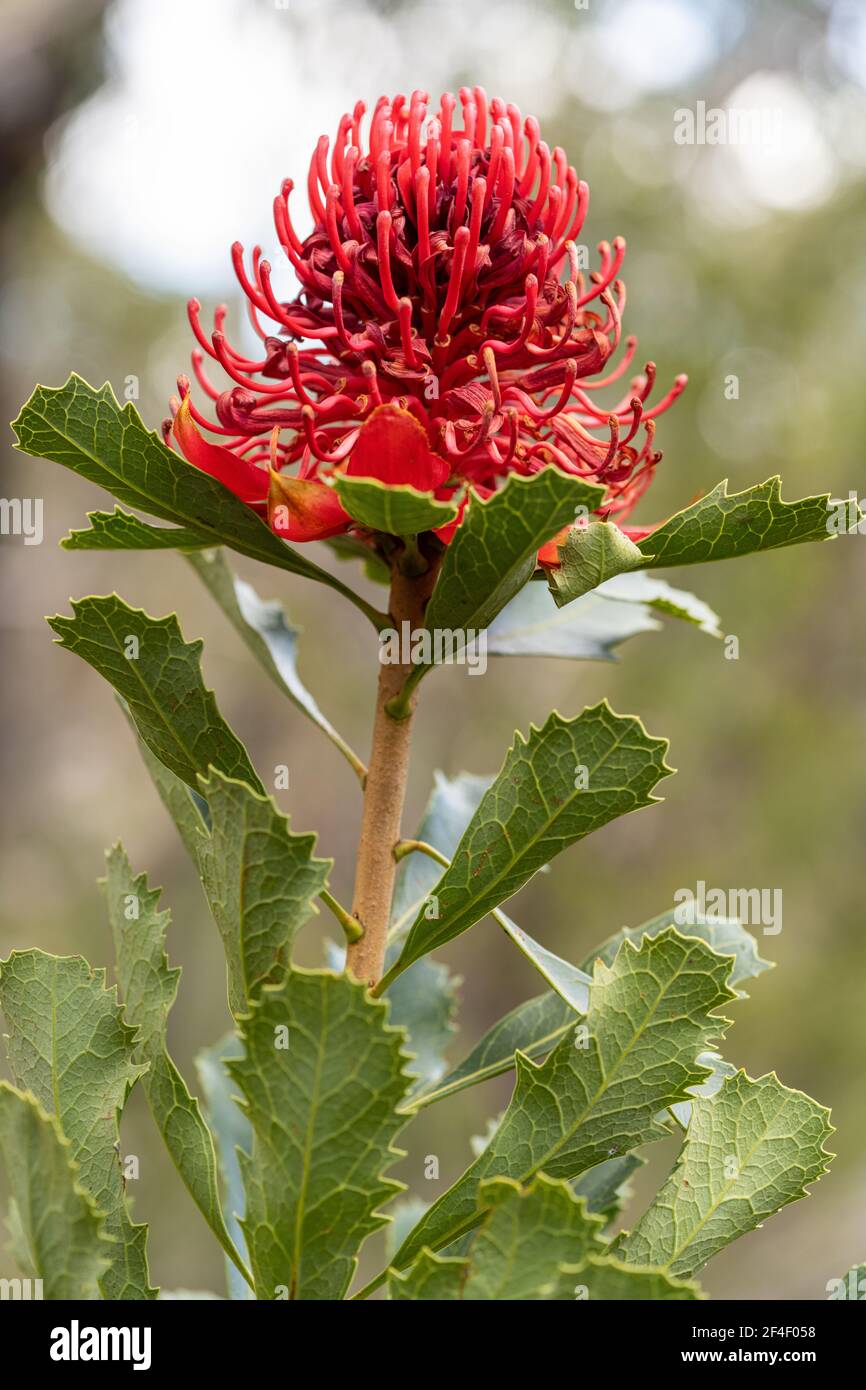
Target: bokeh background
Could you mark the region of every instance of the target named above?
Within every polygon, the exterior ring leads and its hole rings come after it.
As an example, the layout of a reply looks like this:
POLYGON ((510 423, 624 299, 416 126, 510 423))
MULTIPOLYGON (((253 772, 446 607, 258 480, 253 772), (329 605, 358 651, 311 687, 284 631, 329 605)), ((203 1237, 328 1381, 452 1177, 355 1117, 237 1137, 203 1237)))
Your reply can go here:
MULTIPOLYGON (((314 142, 358 96, 477 83, 535 113, 593 188, 587 240, 627 236, 628 325, 664 381, 687 369, 692 384, 658 431, 666 455, 640 517, 659 519, 726 475, 739 487, 782 471, 787 494, 864 492, 863 324, 866 305, 866 10, 857 0, 577 0, 316 1, 288 0, 2 0, 0 125, 3 192, 0 398, 10 420, 36 380, 58 385, 73 367, 93 383, 139 381, 142 416, 155 427, 191 348, 184 299, 227 300, 237 338, 243 322, 227 251, 233 238, 275 249, 268 208, 283 175, 303 179, 314 142), (763 145, 680 146, 673 140, 674 111, 697 104, 778 111, 775 139, 763 145), (739 400, 725 399, 725 378, 739 377, 739 400)), ((782 888, 785 930, 761 945, 779 967, 756 981, 729 1034, 725 1054, 755 1076, 770 1070, 834 1108, 836 1163, 812 1195, 718 1257, 703 1279, 713 1296, 747 1300, 825 1297, 825 1282, 866 1257, 866 946, 863 905, 866 750, 863 697, 865 537, 670 574, 702 594, 739 639, 740 660, 725 660, 721 643, 676 623, 626 644, 617 665, 494 659, 484 680, 456 668, 434 673, 424 687, 406 826, 415 825, 436 769, 494 772, 514 732, 556 707, 568 715, 603 696, 671 738, 676 777, 665 783, 665 805, 625 819, 569 852, 514 902, 515 917, 550 947, 575 961, 610 932, 665 910, 679 885, 782 888)), ((2 496, 44 498, 44 544, 2 536, 2 955, 29 944, 110 964, 110 939, 98 888, 103 849, 119 837, 174 912, 169 953, 185 969, 170 1032, 175 1058, 194 1084, 194 1053, 228 1028, 221 951, 196 882, 107 687, 77 658, 54 649, 43 615, 65 610, 68 597, 114 590, 157 616, 176 609, 187 637, 205 637, 205 675, 262 770, 288 763, 292 788, 278 797, 297 829, 319 829, 321 853, 335 856, 335 892, 348 899, 361 800, 347 767, 263 678, 181 557, 62 553, 56 541, 106 497, 56 466, 16 455, 4 441, 2 496)), ((301 671, 328 714, 363 754, 367 748, 376 665, 372 633, 330 592, 241 562, 239 568, 308 630, 301 671)), ((156 1283, 224 1291, 222 1261, 135 1094, 123 1122, 123 1149, 141 1157, 134 1212, 151 1223, 151 1261, 156 1283)), ((505 1102, 505 1079, 436 1106, 408 1133, 408 1156, 397 1171, 421 1197, 436 1197, 469 1161, 469 1140, 505 1102), (425 1155, 440 1156, 440 1181, 424 1182, 425 1155)), ((527 965, 490 922, 478 925, 447 953, 466 980, 455 1060, 499 1014, 539 988, 527 965)), ((673 1158, 660 1147, 637 1183, 638 1210, 673 1158)), ((305 959, 316 961, 322 919, 304 936, 305 959)))

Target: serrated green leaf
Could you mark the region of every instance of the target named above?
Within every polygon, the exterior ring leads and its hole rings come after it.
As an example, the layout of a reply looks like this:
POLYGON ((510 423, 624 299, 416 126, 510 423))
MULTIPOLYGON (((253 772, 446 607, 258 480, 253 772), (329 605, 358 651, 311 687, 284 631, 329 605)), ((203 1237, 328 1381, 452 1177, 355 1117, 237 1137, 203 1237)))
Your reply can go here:
POLYGON ((297 668, 299 639, 302 630, 292 625, 280 603, 275 600, 262 600, 252 586, 233 574, 220 550, 207 550, 200 554, 191 554, 186 557, 243 641, 273 682, 307 718, 317 725, 340 751, 361 778, 366 772, 364 765, 321 711, 316 701, 301 681, 297 668))
POLYGON ((203 683, 200 664, 202 642, 185 643, 175 614, 157 620, 127 605, 116 595, 86 598, 72 604, 74 617, 56 616, 47 620, 64 648, 79 655, 112 685, 126 703, 140 736, 158 759, 196 791, 198 775, 212 765, 229 777, 237 777, 263 793, 263 788, 244 748, 220 714, 213 694, 203 683))
POLYGON ((524 585, 535 569, 538 549, 574 518, 578 508, 597 509, 605 490, 548 467, 531 477, 511 474, 504 486, 486 501, 475 494, 448 549, 426 612, 427 629, 484 630, 524 585))
MULTIPOLYGON (((694 907, 683 905, 670 909, 635 928, 623 928, 610 937, 587 958, 589 962, 598 955, 607 965, 613 961, 623 940, 628 939, 637 945, 644 937, 657 935, 673 926, 685 935, 695 936, 704 941, 720 955, 733 957, 733 965, 728 983, 742 997, 746 997, 744 991, 736 989, 744 980, 753 979, 774 965, 759 956, 757 943, 753 935, 737 919, 705 916, 697 912, 694 907)), ((584 968, 590 968, 585 961, 584 968)))
MULTIPOLYGON (((554 993, 534 997, 517 1006, 492 1027, 459 1065, 436 1086, 414 1098, 413 1108, 424 1107, 511 1069, 518 1050, 533 1059, 546 1055, 575 1022, 573 1009, 554 993)), ((744 979, 752 978, 773 966, 759 957, 754 937, 735 919, 708 920, 693 912, 685 914, 683 909, 670 909, 663 914, 635 928, 623 928, 594 950, 582 963, 582 971, 591 971, 596 958, 611 964, 623 940, 628 939, 637 945, 646 936, 656 935, 674 924, 680 932, 706 941, 718 954, 733 957, 734 963, 728 983, 740 997, 745 997, 744 991, 738 987, 744 979)))
POLYGON ((61 540, 61 547, 70 550, 125 550, 144 551, 168 549, 200 549, 211 544, 209 538, 188 527, 157 527, 144 522, 117 506, 113 513, 99 511, 87 514, 91 526, 87 529, 73 530, 61 540))
POLYGON ((587 525, 570 528, 564 541, 557 549, 560 565, 546 569, 550 591, 556 605, 561 607, 586 594, 611 578, 640 566, 643 562, 643 553, 613 522, 590 521, 587 525))
POLYGON ((388 1289, 390 1300, 431 1301, 445 1301, 458 1300, 469 1268, 469 1261, 460 1257, 441 1256, 425 1249, 410 1269, 403 1273, 393 1270, 389 1272, 388 1289))
MULTIPOLYGON (((224 1207, 229 1234, 236 1248, 246 1257, 246 1243, 240 1220, 244 1211, 244 1191, 238 1154, 239 1150, 251 1151, 252 1133, 247 1117, 236 1100, 237 1088, 228 1076, 225 1065, 229 1059, 243 1056, 243 1046, 236 1033, 230 1033, 218 1043, 200 1052, 196 1058, 196 1067, 204 1096, 207 1118, 214 1137, 225 1194, 224 1207)), ((227 1259, 226 1270, 231 1299, 242 1301, 252 1299, 254 1295, 234 1264, 227 1259)))
POLYGON ((5 1081, 0 1081, 0 1153, 4 1159, 17 1229, 26 1245, 33 1277, 43 1280, 42 1296, 49 1300, 91 1301, 99 1298, 100 1281, 108 1269, 113 1247, 102 1235, 103 1219, 90 1197, 78 1183, 78 1171, 71 1157, 71 1147, 53 1117, 40 1106, 33 1095, 16 1090, 5 1081))
POLYGON ((754 552, 807 542, 827 540, 832 535, 828 525, 828 495, 813 496, 789 504, 781 499, 781 478, 776 476, 741 492, 729 495, 725 479, 707 494, 657 528, 638 543, 646 565, 655 568, 698 563, 740 556, 754 552))
POLYGON ((693 1101, 689 1129, 679 1158, 667 1181, 633 1231, 618 1243, 617 1254, 628 1263, 654 1265, 674 1275, 688 1276, 700 1270, 713 1255, 788 1204, 808 1194, 806 1188, 826 1171, 829 1155, 822 1145, 833 1131, 828 1121, 829 1112, 803 1093, 784 1087, 772 1073, 754 1081, 741 1071, 727 1079, 714 1097, 693 1101))
POLYGON ((481 1181, 496 1176, 527 1183, 539 1172, 569 1181, 603 1160, 664 1136, 668 1132, 655 1117, 668 1106, 688 1097, 689 1087, 700 1082, 707 1073, 695 1060, 724 1029, 727 1023, 709 1012, 735 996, 725 985, 732 963, 694 938, 684 938, 672 929, 642 942, 640 949, 624 941, 612 967, 596 962, 584 1032, 568 1031, 538 1068, 518 1052, 516 1090, 498 1129, 484 1153, 431 1208, 394 1258, 395 1267, 405 1268, 425 1245, 438 1251, 477 1225, 476 1204, 481 1181))
POLYGON ((597 1244, 603 1221, 587 1213, 583 1200, 575 1198, 566 1183, 538 1175, 527 1189, 508 1179, 494 1179, 481 1185, 479 1198, 482 1214, 481 1223, 470 1247, 468 1274, 461 1295, 465 1301, 534 1301, 574 1297, 559 1278, 559 1265, 581 1263, 597 1244))
POLYGON ((245 783, 225 777, 212 767, 209 777, 198 782, 210 810, 210 834, 202 843, 198 856, 204 890, 223 941, 227 963, 229 1004, 235 1016, 242 1015, 265 983, 277 981, 288 966, 295 935, 314 910, 312 902, 325 884, 333 861, 313 857, 316 838, 313 834, 294 834, 272 799, 253 791, 245 783))
POLYGON ((484 795, 435 891, 439 916, 430 920, 423 908, 408 934, 399 961, 384 978, 381 987, 414 960, 461 934, 495 907, 507 900, 557 853, 617 817, 654 802, 652 788, 671 771, 664 762, 667 741, 649 737, 638 719, 616 715, 605 702, 568 721, 554 712, 541 729, 532 728, 528 740, 518 734, 496 779, 484 795))
POLYGON ((405 1118, 396 1113, 407 1087, 400 1033, 387 1025, 387 1006, 372 999, 365 988, 345 975, 293 970, 280 986, 264 988, 241 1027, 246 1056, 228 1063, 230 1074, 242 1091, 253 1132, 251 1153, 240 1158, 247 1198, 243 1225, 259 1298, 342 1299, 354 1273, 360 1243, 387 1220, 377 1209, 400 1190, 402 1185, 382 1174, 399 1156, 392 1143, 405 1118))
POLYGON ((334 479, 336 490, 345 509, 356 522, 373 530, 396 536, 413 535, 445 526, 456 518, 459 508, 452 503, 437 500, 432 492, 421 492, 408 485, 387 485, 376 479, 355 477, 337 474, 334 479))
POLYGON ((93 970, 82 957, 56 957, 34 950, 13 953, 0 967, 0 1005, 8 1026, 7 1051, 12 1074, 19 1088, 31 1091, 46 1111, 55 1115, 61 1130, 70 1143, 70 1156, 78 1168, 78 1181, 105 1217, 105 1233, 116 1240, 101 1284, 105 1297, 112 1299, 154 1298, 157 1292, 149 1284, 146 1251, 147 1226, 132 1224, 126 1204, 124 1181, 118 1149, 118 1121, 130 1090, 145 1068, 134 1063, 135 1031, 124 1022, 114 989, 105 989, 105 970, 93 970))
POLYGON ((701 1300, 707 1297, 696 1283, 680 1280, 659 1269, 629 1265, 610 1255, 592 1255, 580 1266, 563 1272, 576 1287, 572 1296, 579 1301, 640 1301, 701 1300))
POLYGON ((199 533, 208 544, 225 544, 250 557, 322 583, 345 595, 380 627, 386 620, 344 585, 286 544, 248 507, 221 484, 166 447, 154 432, 147 430, 131 401, 121 409, 108 382, 97 390, 74 373, 61 388, 37 387, 13 423, 19 450, 34 457, 52 459, 112 493, 120 502, 199 533))
POLYGON ((196 1099, 191 1094, 167 1050, 167 1019, 176 997, 180 971, 169 967, 164 944, 171 914, 159 911, 160 890, 148 888, 146 875, 135 876, 120 844, 107 854, 107 875, 104 884, 115 950, 117 976, 123 998, 125 1019, 138 1031, 135 1061, 148 1067, 141 1081, 152 1113, 181 1179, 228 1257, 243 1271, 243 1262, 228 1233, 220 1205, 213 1140, 196 1099))

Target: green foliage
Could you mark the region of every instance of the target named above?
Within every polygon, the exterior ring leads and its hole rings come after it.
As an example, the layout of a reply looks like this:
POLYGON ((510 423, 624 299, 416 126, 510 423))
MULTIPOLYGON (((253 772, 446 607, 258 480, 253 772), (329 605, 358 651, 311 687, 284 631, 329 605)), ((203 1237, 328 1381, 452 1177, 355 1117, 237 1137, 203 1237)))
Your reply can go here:
POLYGON ((615 576, 566 606, 557 605, 547 585, 535 582, 526 585, 494 620, 488 631, 487 654, 497 656, 545 656, 570 659, 616 661, 615 649, 620 643, 643 632, 658 631, 663 626, 652 616, 655 610, 694 624, 711 636, 721 636, 716 615, 703 601, 640 570, 615 576))
POLYGON ((595 508, 602 498, 603 488, 582 482, 549 466, 528 479, 512 473, 504 487, 487 500, 473 496, 463 521, 446 552, 443 566, 427 611, 426 622, 429 629, 478 629, 487 627, 530 578, 536 566, 537 550, 574 519, 578 507, 595 508))
POLYGON ((419 957, 456 937, 517 891, 534 874, 562 850, 617 817, 653 803, 652 787, 672 770, 665 765, 666 740, 649 737, 638 719, 619 717, 603 702, 569 721, 553 713, 540 730, 533 727, 527 740, 518 734, 499 775, 482 798, 449 866, 435 889, 435 916, 425 905, 410 929, 399 959, 386 981, 419 957))
POLYGON ((669 1132, 658 1116, 666 1107, 688 1097, 688 1089, 707 1074, 696 1058, 727 1025, 710 1011, 735 996, 725 985, 732 963, 695 940, 681 937, 673 929, 644 941, 639 950, 625 941, 611 967, 597 962, 584 1030, 568 1029, 539 1068, 521 1053, 516 1053, 517 1082, 513 1098, 489 1145, 458 1182, 431 1207, 393 1259, 396 1268, 405 1268, 425 1245, 439 1251, 476 1226, 479 1185, 487 1178, 503 1176, 524 1184, 538 1173, 571 1180, 607 1157, 626 1152, 669 1132))
POLYGON ((674 1171, 634 1230, 618 1246, 619 1253, 629 1263, 658 1265, 674 1275, 689 1275, 701 1269, 714 1254, 789 1203, 807 1195, 806 1188, 826 1171, 828 1155, 823 1146, 832 1131, 827 1111, 801 1092, 786 1088, 771 1074, 753 1081, 741 1071, 724 1081, 716 1096, 694 1101, 686 1140, 674 1171))
POLYGON ((89 513, 90 529, 73 530, 60 542, 65 550, 125 550, 200 549, 210 543, 198 532, 188 527, 157 527, 144 522, 136 516, 116 507, 113 513, 101 512, 89 513))
POLYGON ((109 918, 114 942, 117 974, 127 1021, 138 1030, 134 1059, 147 1067, 141 1080, 153 1117, 185 1186, 229 1258, 243 1271, 244 1265, 227 1231, 220 1205, 213 1140, 195 1100, 167 1051, 167 1021, 177 993, 180 970, 169 968, 164 941, 171 915, 158 909, 160 891, 148 889, 146 875, 134 876, 125 852, 118 844, 108 854, 105 887, 109 918))
POLYGON ((117 595, 93 597, 72 604, 74 617, 56 616, 48 620, 63 647, 78 654, 112 685, 125 702, 142 739, 161 763, 195 789, 198 775, 211 765, 229 777, 239 777, 260 791, 264 791, 244 748, 220 715, 212 692, 203 683, 200 665, 202 642, 185 643, 174 614, 158 620, 125 604, 117 595))
POLYGON ((312 901, 326 882, 332 861, 313 858, 315 836, 292 834, 287 818, 278 811, 271 799, 258 794, 242 782, 224 777, 213 768, 208 779, 199 781, 210 811, 210 834, 201 841, 198 858, 204 889, 223 942, 227 961, 229 1005, 236 1016, 242 1015, 265 983, 279 979, 287 967, 295 935, 313 911, 312 901))
POLYGON ((4 1081, 0 1081, 0 1147, 11 1189, 10 1225, 19 1238, 14 1248, 23 1250, 22 1265, 29 1277, 43 1280, 43 1296, 50 1300, 93 1300, 99 1296, 99 1286, 107 1272, 113 1248, 103 1236, 103 1219, 89 1194, 79 1185, 69 1141, 65 1139, 54 1117, 44 1111, 34 1096, 17 1090, 4 1081))
POLYGON ((202 553, 187 555, 188 561, 259 664, 280 691, 330 739, 360 777, 366 772, 363 764, 320 710, 318 704, 300 679, 297 666, 301 629, 292 625, 279 602, 262 600, 251 586, 231 571, 221 550, 207 550, 202 553))
POLYGON ((613 523, 592 522, 586 527, 572 530, 559 548, 560 567, 547 570, 550 588, 557 606, 571 603, 613 576, 640 569, 688 565, 737 557, 760 551, 831 538, 827 494, 787 503, 781 499, 781 480, 778 476, 738 493, 728 494, 726 480, 653 531, 635 546, 613 523))
POLYGON ((118 1120, 129 1093, 145 1066, 135 1061, 135 1031, 123 1019, 114 991, 105 988, 105 972, 92 970, 81 957, 55 957, 33 950, 13 953, 0 967, 0 1006, 8 1028, 7 1047, 9 1064, 17 1087, 32 1093, 45 1111, 55 1116, 59 1129, 69 1144, 69 1157, 77 1167, 76 1180, 105 1218, 105 1233, 112 1238, 109 1266, 101 1278, 101 1288, 108 1299, 155 1298, 156 1292, 149 1284, 146 1250, 147 1227, 132 1224, 127 1208, 118 1142, 118 1120))
POLYGON ((344 975, 293 970, 281 986, 265 987, 240 1028, 245 1054, 227 1065, 243 1095, 253 1134, 250 1153, 240 1157, 247 1204, 243 1222, 258 1298, 331 1299, 343 1297, 353 1276, 360 1243, 386 1221, 378 1209, 402 1188, 382 1173, 399 1157, 391 1143, 405 1120, 396 1112, 407 1088, 400 1033, 387 1025, 387 1007, 372 1000, 364 988, 344 975))
MULTIPOLYGON (((368 929, 326 890, 331 861, 314 857, 315 836, 293 832, 201 678, 201 643, 185 643, 176 616, 153 619, 114 596, 85 598, 50 622, 62 645, 80 655, 116 690, 152 779, 196 870, 225 951, 232 1033, 198 1056, 201 1107, 168 1052, 168 1020, 180 981, 165 952, 170 917, 119 845, 109 852, 105 887, 122 1003, 83 959, 17 951, 0 966, 0 996, 15 1087, 0 1082, 0 1151, 10 1177, 12 1252, 54 1298, 152 1298, 143 1228, 131 1219, 119 1149, 119 1121, 131 1088, 139 1083, 177 1172, 225 1255, 232 1299, 345 1300, 365 1241, 390 1223, 397 1135, 425 1108, 508 1070, 516 1073, 511 1103, 474 1146, 475 1160, 430 1207, 413 1197, 395 1207, 387 1264, 355 1298, 386 1285, 391 1300, 458 1301, 686 1300, 704 1296, 690 1278, 715 1254, 805 1192, 826 1170, 827 1111, 770 1075, 753 1082, 715 1049, 728 1024, 717 1012, 769 966, 741 923, 668 911, 637 927, 616 931, 575 965, 515 922, 501 908, 560 853, 622 815, 656 802, 668 745, 602 702, 569 720, 555 713, 512 745, 496 778, 438 775, 415 842, 384 845, 402 863, 391 907, 385 973, 372 990, 357 981, 332 946, 329 970, 305 971, 292 961, 296 938, 321 898, 356 938, 368 929), (550 988, 499 1019, 460 1062, 450 1063, 460 980, 432 956, 489 914, 550 988), (614 1240, 645 1145, 663 1138, 682 1145, 669 1177, 637 1222, 614 1240)), ((672 615, 718 638, 719 619, 703 602, 646 571, 730 557, 828 536, 826 498, 782 503, 778 479, 732 496, 723 484, 635 545, 610 521, 570 531, 547 583, 532 582, 539 547, 602 501, 602 488, 548 467, 530 477, 514 475, 487 501, 474 494, 444 558, 424 616, 428 630, 489 630, 492 654, 611 660, 616 644, 672 615)), ((337 747, 363 785, 367 771, 298 676, 299 629, 227 566, 220 545, 341 591, 380 629, 392 621, 276 537, 255 513, 148 433, 134 409, 72 377, 63 389, 38 388, 15 423, 22 451, 51 457, 167 527, 118 509, 65 539, 67 549, 180 550, 259 666, 305 723, 337 747)), ((368 531, 410 537, 453 520, 457 506, 406 488, 342 476, 335 483, 345 507, 368 531)), ((420 665, 383 717, 405 718, 420 665)), ((334 540, 336 553, 357 552, 358 536, 334 540)), ((494 979, 501 938, 491 937, 490 972, 494 979)), ((214 1297, 180 1288, 170 1298, 214 1297)))
MULTIPOLYGON (((166 447, 154 432, 147 430, 131 401, 121 408, 108 382, 97 390, 73 373, 62 388, 37 387, 13 423, 19 449, 28 455, 52 459, 113 494, 122 503, 183 528, 187 547, 193 532, 203 544, 225 544, 247 556, 327 585, 346 596, 376 622, 381 618, 344 585, 279 539, 257 515, 221 484, 166 447)), ((110 527, 99 525, 98 531, 132 536, 138 549, 141 531, 125 522, 113 522, 110 527)))
POLYGON ((335 482, 336 490, 344 507, 350 516, 360 524, 373 530, 396 536, 413 535, 446 525, 457 517, 458 507, 451 503, 437 500, 433 493, 420 492, 412 487, 404 485, 386 485, 376 479, 337 475, 335 482))

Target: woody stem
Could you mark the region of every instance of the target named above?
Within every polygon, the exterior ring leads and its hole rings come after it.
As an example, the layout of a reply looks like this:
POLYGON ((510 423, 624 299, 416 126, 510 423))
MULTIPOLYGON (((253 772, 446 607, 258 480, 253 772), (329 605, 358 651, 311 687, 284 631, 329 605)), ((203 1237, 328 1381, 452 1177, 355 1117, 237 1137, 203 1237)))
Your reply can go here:
MULTIPOLYGON (((394 718, 386 708, 402 689, 413 666, 394 663, 380 664, 372 744, 364 791, 364 804, 356 864, 356 875, 352 912, 363 930, 360 939, 348 946, 347 969, 359 980, 374 986, 382 976, 386 943, 397 863, 392 852, 400 837, 400 827, 409 769, 410 747, 416 697, 414 691, 402 718, 394 718)), ((396 565, 393 570, 389 609, 394 628, 400 634, 407 620, 411 630, 423 626, 425 607, 437 575, 435 564, 421 575, 404 575, 396 565)))

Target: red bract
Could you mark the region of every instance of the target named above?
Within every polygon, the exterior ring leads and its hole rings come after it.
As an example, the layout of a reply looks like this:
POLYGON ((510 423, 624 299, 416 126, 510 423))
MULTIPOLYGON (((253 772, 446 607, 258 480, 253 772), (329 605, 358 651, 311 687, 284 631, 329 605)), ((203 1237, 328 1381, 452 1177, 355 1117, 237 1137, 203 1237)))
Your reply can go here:
MULTIPOLYGON (((289 206, 293 183, 286 179, 273 207, 277 237, 302 287, 293 301, 281 302, 272 289, 270 265, 255 246, 248 269, 240 243, 232 248, 234 267, 263 348, 255 361, 232 347, 224 333, 225 306, 219 307, 210 339, 200 324, 198 300, 188 306, 198 344, 191 361, 201 389, 213 402, 217 423, 209 423, 190 400, 188 378, 180 377, 172 433, 188 460, 217 477, 251 505, 264 507, 269 462, 282 480, 271 489, 271 524, 293 540, 318 539, 353 526, 327 482, 337 470, 451 497, 468 482, 486 496, 510 473, 530 475, 548 464, 606 487, 602 516, 622 520, 648 485, 660 455, 654 448, 655 421, 686 385, 682 375, 655 405, 648 405, 656 372, 651 361, 610 409, 592 394, 625 377, 637 343, 627 337, 617 366, 610 362, 620 345, 625 289, 619 277, 625 242, 599 243, 600 268, 585 276, 579 238, 590 194, 559 147, 549 150, 534 119, 477 88, 460 91, 461 128, 455 128, 456 98, 446 93, 435 115, 428 117, 426 93, 378 100, 365 144, 361 131, 364 103, 341 119, 333 151, 322 135, 310 164, 306 187, 315 227, 303 242, 294 231, 289 206), (234 383, 219 393, 202 368, 207 353, 234 383), (221 444, 205 443, 194 422, 221 437, 221 444)), ((541 559, 554 564, 556 547, 548 547, 541 559)))

